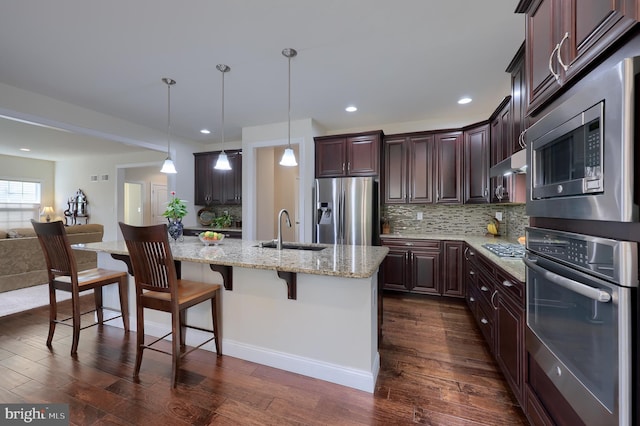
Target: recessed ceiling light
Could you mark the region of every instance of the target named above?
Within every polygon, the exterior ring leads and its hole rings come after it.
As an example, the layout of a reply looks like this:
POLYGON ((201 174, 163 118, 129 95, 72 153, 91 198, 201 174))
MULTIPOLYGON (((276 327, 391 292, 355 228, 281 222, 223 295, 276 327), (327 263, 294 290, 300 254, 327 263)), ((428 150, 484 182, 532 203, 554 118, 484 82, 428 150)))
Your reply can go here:
POLYGON ((20 151, 26 152, 30 152, 32 150, 28 148, 20 148, 20 151))
POLYGON ((349 112, 353 112, 357 111, 357 107, 353 106, 349 106, 345 108, 345 111, 349 112))
POLYGON ((202 129, 201 131, 200 129, 200 133, 205 134, 209 134, 211 133, 210 130, 206 129, 202 129))
POLYGON ((471 102, 472 100, 472 99, 468 97, 464 97, 458 100, 458 104, 467 104, 471 102))

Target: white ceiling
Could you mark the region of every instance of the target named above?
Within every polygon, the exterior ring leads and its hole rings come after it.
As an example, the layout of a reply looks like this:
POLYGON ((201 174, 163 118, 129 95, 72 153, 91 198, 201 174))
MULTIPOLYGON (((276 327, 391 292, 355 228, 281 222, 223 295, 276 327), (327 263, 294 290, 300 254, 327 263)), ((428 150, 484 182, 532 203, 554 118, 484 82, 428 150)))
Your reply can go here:
MULTIPOLYGON (((291 60, 291 120, 313 118, 330 133, 343 130, 384 129, 387 124, 428 121, 462 126, 488 117, 509 90, 509 77, 505 69, 524 39, 524 17, 513 13, 519 0, 192 0, 181 2, 166 0, 112 0, 108 1, 66 0, 3 1, 0 16, 0 83, 22 89, 161 131, 166 131, 167 90, 160 78, 169 76, 178 82, 172 89, 171 124, 172 134, 204 144, 220 142, 221 74, 215 67, 222 62, 232 68, 225 76, 225 141, 240 140, 242 127, 287 121, 287 59, 280 53, 284 47, 296 48, 298 56, 291 60), (455 101, 465 95, 475 99, 471 104, 460 106, 455 101), (352 103, 360 109, 355 113, 345 113, 344 108, 352 103), (207 136, 198 133, 203 126, 214 131, 207 136)), ((120 144, 0 119, 0 154, 17 155, 16 148, 25 144, 36 147, 34 158, 62 159, 79 150, 96 154, 127 150, 120 144)))

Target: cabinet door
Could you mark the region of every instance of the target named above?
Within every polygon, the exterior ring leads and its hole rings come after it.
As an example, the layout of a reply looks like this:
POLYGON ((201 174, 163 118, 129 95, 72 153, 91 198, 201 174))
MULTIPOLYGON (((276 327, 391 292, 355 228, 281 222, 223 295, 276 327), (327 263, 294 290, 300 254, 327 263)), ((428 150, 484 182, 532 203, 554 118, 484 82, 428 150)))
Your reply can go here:
POLYGON ((464 271, 463 262, 463 249, 464 243, 457 241, 444 241, 443 246, 443 261, 444 265, 443 270, 443 283, 442 294, 448 296, 461 297, 465 297, 465 291, 463 271, 464 271))
POLYGON ((317 178, 326 177, 340 177, 346 175, 346 137, 338 137, 329 139, 316 140, 315 145, 315 165, 317 178))
POLYGON ((405 292, 410 289, 410 284, 407 280, 407 269, 409 254, 408 250, 390 247, 389 251, 383 262, 382 269, 383 289, 388 290, 404 291, 405 292))
POLYGON ((511 124, 511 135, 509 139, 506 143, 509 155, 524 148, 520 144, 520 138, 522 133, 526 127, 526 123, 525 119, 526 115, 526 75, 524 65, 524 46, 522 46, 517 53, 508 69, 511 74, 511 96, 509 108, 511 112, 510 118, 511 124))
POLYGON ((434 146, 434 135, 425 135, 423 136, 413 136, 408 138, 409 151, 408 164, 408 180, 409 192, 408 197, 409 203, 425 204, 433 202, 434 172, 433 168, 434 162, 433 146, 434 146))
POLYGON ((435 203, 462 203, 462 132, 452 132, 436 134, 434 141, 436 149, 436 188, 435 203))
POLYGON ((555 50, 562 37, 560 35, 561 9, 561 0, 540 0, 535 3, 527 14, 526 55, 526 64, 527 68, 529 111, 534 110, 554 93, 560 87, 550 67, 554 70, 553 72, 558 73, 558 65, 555 59, 555 50))
POLYGON ((486 124, 464 132, 465 184, 465 203, 487 203, 490 201, 489 194, 489 126, 486 124))
POLYGON ((568 4, 565 10, 565 15, 563 19, 563 31, 561 35, 568 32, 568 37, 561 47, 560 56, 568 67, 564 73, 567 80, 580 71, 636 23, 637 4, 636 0, 565 0, 568 4))
POLYGON ((213 168, 212 157, 209 153, 196 153, 194 156, 194 205, 206 206, 211 204, 212 200, 212 172, 213 168))
POLYGON ((367 135, 352 137, 348 138, 346 142, 347 158, 346 174, 349 176, 376 176, 379 174, 380 154, 380 138, 378 134, 373 135, 367 135))
POLYGON ((405 138, 388 138, 384 140, 384 172, 383 176, 384 186, 384 199, 386 204, 402 204, 407 202, 407 177, 408 173, 407 168, 407 156, 408 146, 405 138))
POLYGON ((228 158, 232 169, 227 171, 220 171, 222 183, 222 196, 225 204, 241 204, 242 188, 242 156, 238 153, 228 153, 228 158))
POLYGON ((411 272, 413 285, 411 292, 441 295, 440 284, 440 251, 424 251, 414 248, 411 252, 411 272))
POLYGON ((497 307, 495 319, 495 353, 496 359, 509 383, 512 390, 519 401, 523 401, 524 381, 524 358, 525 344, 524 340, 525 324, 525 314, 522 308, 517 306, 506 297, 496 290, 497 294, 493 299, 497 307))

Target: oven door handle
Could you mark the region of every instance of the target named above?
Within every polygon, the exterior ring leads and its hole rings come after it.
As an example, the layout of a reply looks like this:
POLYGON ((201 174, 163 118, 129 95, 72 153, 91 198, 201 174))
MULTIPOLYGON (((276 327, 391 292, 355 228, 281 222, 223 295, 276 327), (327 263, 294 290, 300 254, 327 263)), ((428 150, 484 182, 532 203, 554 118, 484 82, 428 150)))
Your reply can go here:
POLYGON ((527 267, 542 275, 543 277, 556 284, 561 286, 566 289, 574 292, 599 302, 606 303, 611 300, 611 295, 604 291, 591 287, 549 271, 537 265, 534 260, 531 260, 525 257, 523 260, 527 267))

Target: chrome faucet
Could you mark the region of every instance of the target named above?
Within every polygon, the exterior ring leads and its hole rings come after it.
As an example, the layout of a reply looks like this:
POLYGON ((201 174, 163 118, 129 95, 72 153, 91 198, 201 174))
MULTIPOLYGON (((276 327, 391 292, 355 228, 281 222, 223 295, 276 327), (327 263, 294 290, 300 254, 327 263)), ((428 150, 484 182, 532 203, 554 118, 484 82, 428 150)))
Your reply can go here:
POLYGON ((277 248, 278 250, 282 250, 282 227, 281 229, 282 215, 285 214, 286 216, 286 222, 289 227, 292 227, 289 214, 287 210, 286 209, 282 209, 279 213, 278 218, 278 231, 277 244, 277 248))

